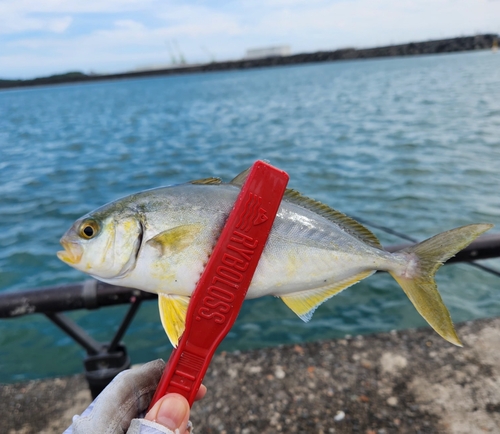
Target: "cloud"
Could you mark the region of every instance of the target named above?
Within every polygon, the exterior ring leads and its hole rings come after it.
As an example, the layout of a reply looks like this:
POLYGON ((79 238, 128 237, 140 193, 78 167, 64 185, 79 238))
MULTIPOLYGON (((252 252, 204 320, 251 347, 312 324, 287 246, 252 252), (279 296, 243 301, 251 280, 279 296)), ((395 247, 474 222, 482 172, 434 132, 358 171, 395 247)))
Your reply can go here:
POLYGON ((0 21, 0 34, 12 34, 36 31, 59 33, 66 31, 74 19, 70 16, 54 17, 34 17, 26 16, 12 15, 10 16, 1 16, 0 21))
POLYGON ((133 20, 117 20, 119 21, 115 21, 115 24, 116 28, 121 29, 132 31, 140 31, 145 30, 145 26, 141 23, 133 20))
MULTIPOLYGON (((346 0, 333 2, 329 1, 316 1, 308 7, 303 1, 294 1, 294 7, 285 7, 273 8, 259 20, 257 31, 269 33, 271 28, 274 35, 286 38, 293 34, 307 35, 307 39, 323 40, 325 44, 322 48, 329 49, 342 46, 371 46, 425 39, 457 36, 461 34, 472 34, 485 31, 500 30, 500 25, 490 3, 485 1, 463 0, 421 0, 417 2, 410 0, 346 0)), ((285 1, 275 0, 274 4, 283 4, 285 1)), ((500 12, 496 6, 496 13, 500 12)))
POLYGON ((5 0, 0 2, 0 69, 5 76, 29 76, 66 71, 70 69, 105 71, 131 70, 140 65, 166 63, 170 60, 169 46, 175 39, 184 55, 190 62, 210 61, 207 51, 215 54, 217 60, 241 58, 247 48, 279 44, 290 44, 293 52, 335 49, 348 46, 365 47, 456 36, 481 32, 500 32, 500 3, 484 0, 338 0, 243 0, 239 2, 202 2, 190 0, 47 0, 5 0))
POLYGON ((44 31, 60 33, 65 31, 71 23, 74 15, 83 14, 113 14, 151 9, 158 0, 87 0, 83 1, 75 0, 1 0, 0 5, 0 34, 9 34, 36 31, 44 31))
POLYGON ((50 20, 47 24, 47 28, 51 31, 57 33, 63 33, 69 27, 73 20, 71 16, 66 16, 61 18, 50 20))
POLYGON ((72 14, 85 13, 116 13, 124 11, 144 10, 149 9, 156 4, 162 2, 159 0, 87 0, 83 1, 79 0, 46 0, 42 1, 36 0, 3 0, 0 3, 0 14, 4 16, 12 13, 19 14, 28 14, 45 13, 64 14, 68 13, 72 14))

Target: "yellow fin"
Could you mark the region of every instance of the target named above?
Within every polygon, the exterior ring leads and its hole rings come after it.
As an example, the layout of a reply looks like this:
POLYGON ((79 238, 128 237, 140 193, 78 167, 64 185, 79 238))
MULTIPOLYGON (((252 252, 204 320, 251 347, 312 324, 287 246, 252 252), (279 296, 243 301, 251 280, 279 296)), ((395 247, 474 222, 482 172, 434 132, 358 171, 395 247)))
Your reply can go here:
MULTIPOLYGON (((240 173, 234 178, 230 181, 230 185, 231 184, 238 187, 242 187, 248 177, 249 174, 252 169, 253 165, 240 173)), ((265 159, 260 160, 263 161, 267 163, 269 163, 269 161, 265 159)))
POLYGON ((456 346, 463 346, 455 331, 450 314, 439 293, 434 278, 436 272, 442 264, 473 241, 477 237, 491 228, 492 224, 476 224, 461 227, 441 233, 429 239, 401 251, 409 254, 411 259, 417 262, 417 266, 413 265, 413 270, 407 270, 403 273, 399 273, 389 270, 389 272, 400 285, 416 309, 435 331, 445 339, 456 346))
POLYGON ((396 275, 391 272, 390 273, 400 285, 416 309, 435 331, 442 337, 449 342, 457 346, 463 346, 455 331, 450 314, 443 301, 438 291, 437 286, 434 280, 431 276, 427 277, 423 276, 413 279, 407 279, 396 275))
POLYGON ((177 347, 179 340, 183 333, 185 328, 186 314, 190 298, 185 296, 173 295, 159 294, 158 297, 160 317, 164 329, 170 341, 174 347, 177 347))
POLYGON ((251 166, 250 168, 248 168, 239 174, 234 178, 229 183, 235 186, 242 187, 248 176, 251 170, 251 166))
POLYGON ((171 229, 164 231, 147 241, 147 244, 158 249, 162 256, 176 254, 188 247, 192 244, 202 229, 202 224, 189 224, 175 227, 171 229))
POLYGON ((309 321, 317 307, 330 298, 339 293, 343 290, 351 286, 374 273, 376 271, 370 270, 358 274, 354 276, 331 285, 310 290, 307 290, 282 296, 280 297, 286 305, 305 322, 309 321))
POLYGON ((206 178, 195 180, 190 181, 189 183, 196 185, 218 185, 222 183, 222 181, 220 178, 214 177, 209 177, 211 178, 206 178))

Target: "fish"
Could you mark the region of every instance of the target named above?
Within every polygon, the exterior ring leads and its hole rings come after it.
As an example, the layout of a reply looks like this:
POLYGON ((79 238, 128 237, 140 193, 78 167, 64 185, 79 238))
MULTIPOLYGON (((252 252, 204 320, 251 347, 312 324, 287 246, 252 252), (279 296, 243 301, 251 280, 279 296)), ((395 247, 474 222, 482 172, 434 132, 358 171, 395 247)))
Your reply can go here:
MULTIPOLYGON (((162 324, 172 345, 176 347, 184 330, 189 301, 250 169, 247 169, 228 183, 214 177, 138 192, 109 203, 77 219, 60 240, 64 249, 56 254, 63 262, 101 281, 158 294, 159 311, 162 324)), ((434 276, 441 265, 494 225, 486 223, 471 224, 443 232, 420 243, 392 253, 385 250, 375 235, 366 227, 344 214, 293 189, 286 189, 268 239, 247 293, 246 300, 269 295, 278 297, 303 321, 308 322, 319 305, 347 288, 379 271, 386 271, 395 279, 419 313, 438 334, 453 345, 463 346, 454 328, 451 317, 437 288, 434 276)), ((225 270, 207 300, 206 316, 215 321, 226 313, 235 284, 245 267, 251 243, 242 235, 236 236, 232 252, 225 256, 225 270)))

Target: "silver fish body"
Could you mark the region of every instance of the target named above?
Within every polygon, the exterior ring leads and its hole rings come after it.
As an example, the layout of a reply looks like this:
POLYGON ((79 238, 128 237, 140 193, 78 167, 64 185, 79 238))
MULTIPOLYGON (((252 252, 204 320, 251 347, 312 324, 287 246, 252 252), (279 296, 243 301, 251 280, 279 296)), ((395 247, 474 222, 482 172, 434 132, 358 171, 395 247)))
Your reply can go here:
MULTIPOLYGON (((184 184, 179 186, 162 188, 135 195, 126 212, 121 211, 140 221, 143 229, 140 235, 142 242, 136 254, 135 265, 125 273, 105 280, 110 283, 139 288, 151 292, 190 296, 239 192, 238 188, 229 184, 216 186, 184 184), (200 227, 195 239, 181 250, 172 254, 160 254, 159 246, 149 245, 145 242, 166 231, 185 226, 200 227)), ((390 264, 404 266, 406 262, 397 254, 392 254, 368 245, 353 236, 334 223, 305 208, 285 200, 282 203, 247 296, 253 298, 268 295, 277 296, 320 287, 344 280, 363 271, 385 270, 390 264)), ((103 208, 100 212, 109 213, 118 203, 109 205, 110 209, 103 208)))
MULTIPOLYGON (((103 281, 118 285, 133 287, 159 294, 161 317, 167 333, 175 345, 183 329, 187 304, 240 190, 241 181, 238 177, 229 184, 224 184, 215 178, 141 192, 116 201, 102 207, 76 221, 60 241, 66 249, 58 254, 63 261, 103 281)), ((444 338, 459 345, 449 314, 436 289, 433 276, 439 265, 492 225, 471 225, 441 234, 413 249, 392 253, 385 251, 373 234, 360 224, 338 212, 289 189, 282 202, 246 298, 253 298, 269 295, 279 296, 303 320, 309 320, 317 306, 339 292, 379 270, 389 271, 401 285, 417 309, 444 338)), ((227 286, 236 279, 245 263, 245 240, 241 239, 241 250, 227 258, 227 286)))

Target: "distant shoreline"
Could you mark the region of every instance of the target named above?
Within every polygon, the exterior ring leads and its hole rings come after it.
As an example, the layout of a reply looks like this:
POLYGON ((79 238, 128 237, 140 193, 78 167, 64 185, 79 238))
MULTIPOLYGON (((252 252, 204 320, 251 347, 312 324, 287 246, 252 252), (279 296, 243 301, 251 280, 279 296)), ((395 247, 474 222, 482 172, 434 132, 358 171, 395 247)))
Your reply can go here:
POLYGON ((145 70, 112 74, 94 75, 89 75, 79 72, 74 72, 46 77, 24 80, 0 80, 0 89, 7 89, 45 85, 50 85, 99 81, 145 77, 231 70, 290 65, 298 64, 360 59, 447 53, 491 49, 494 44, 498 44, 498 34, 484 34, 480 35, 411 43, 363 49, 348 48, 331 51, 323 51, 312 53, 304 53, 287 56, 256 59, 248 59, 193 65, 189 65, 153 70, 145 70))

